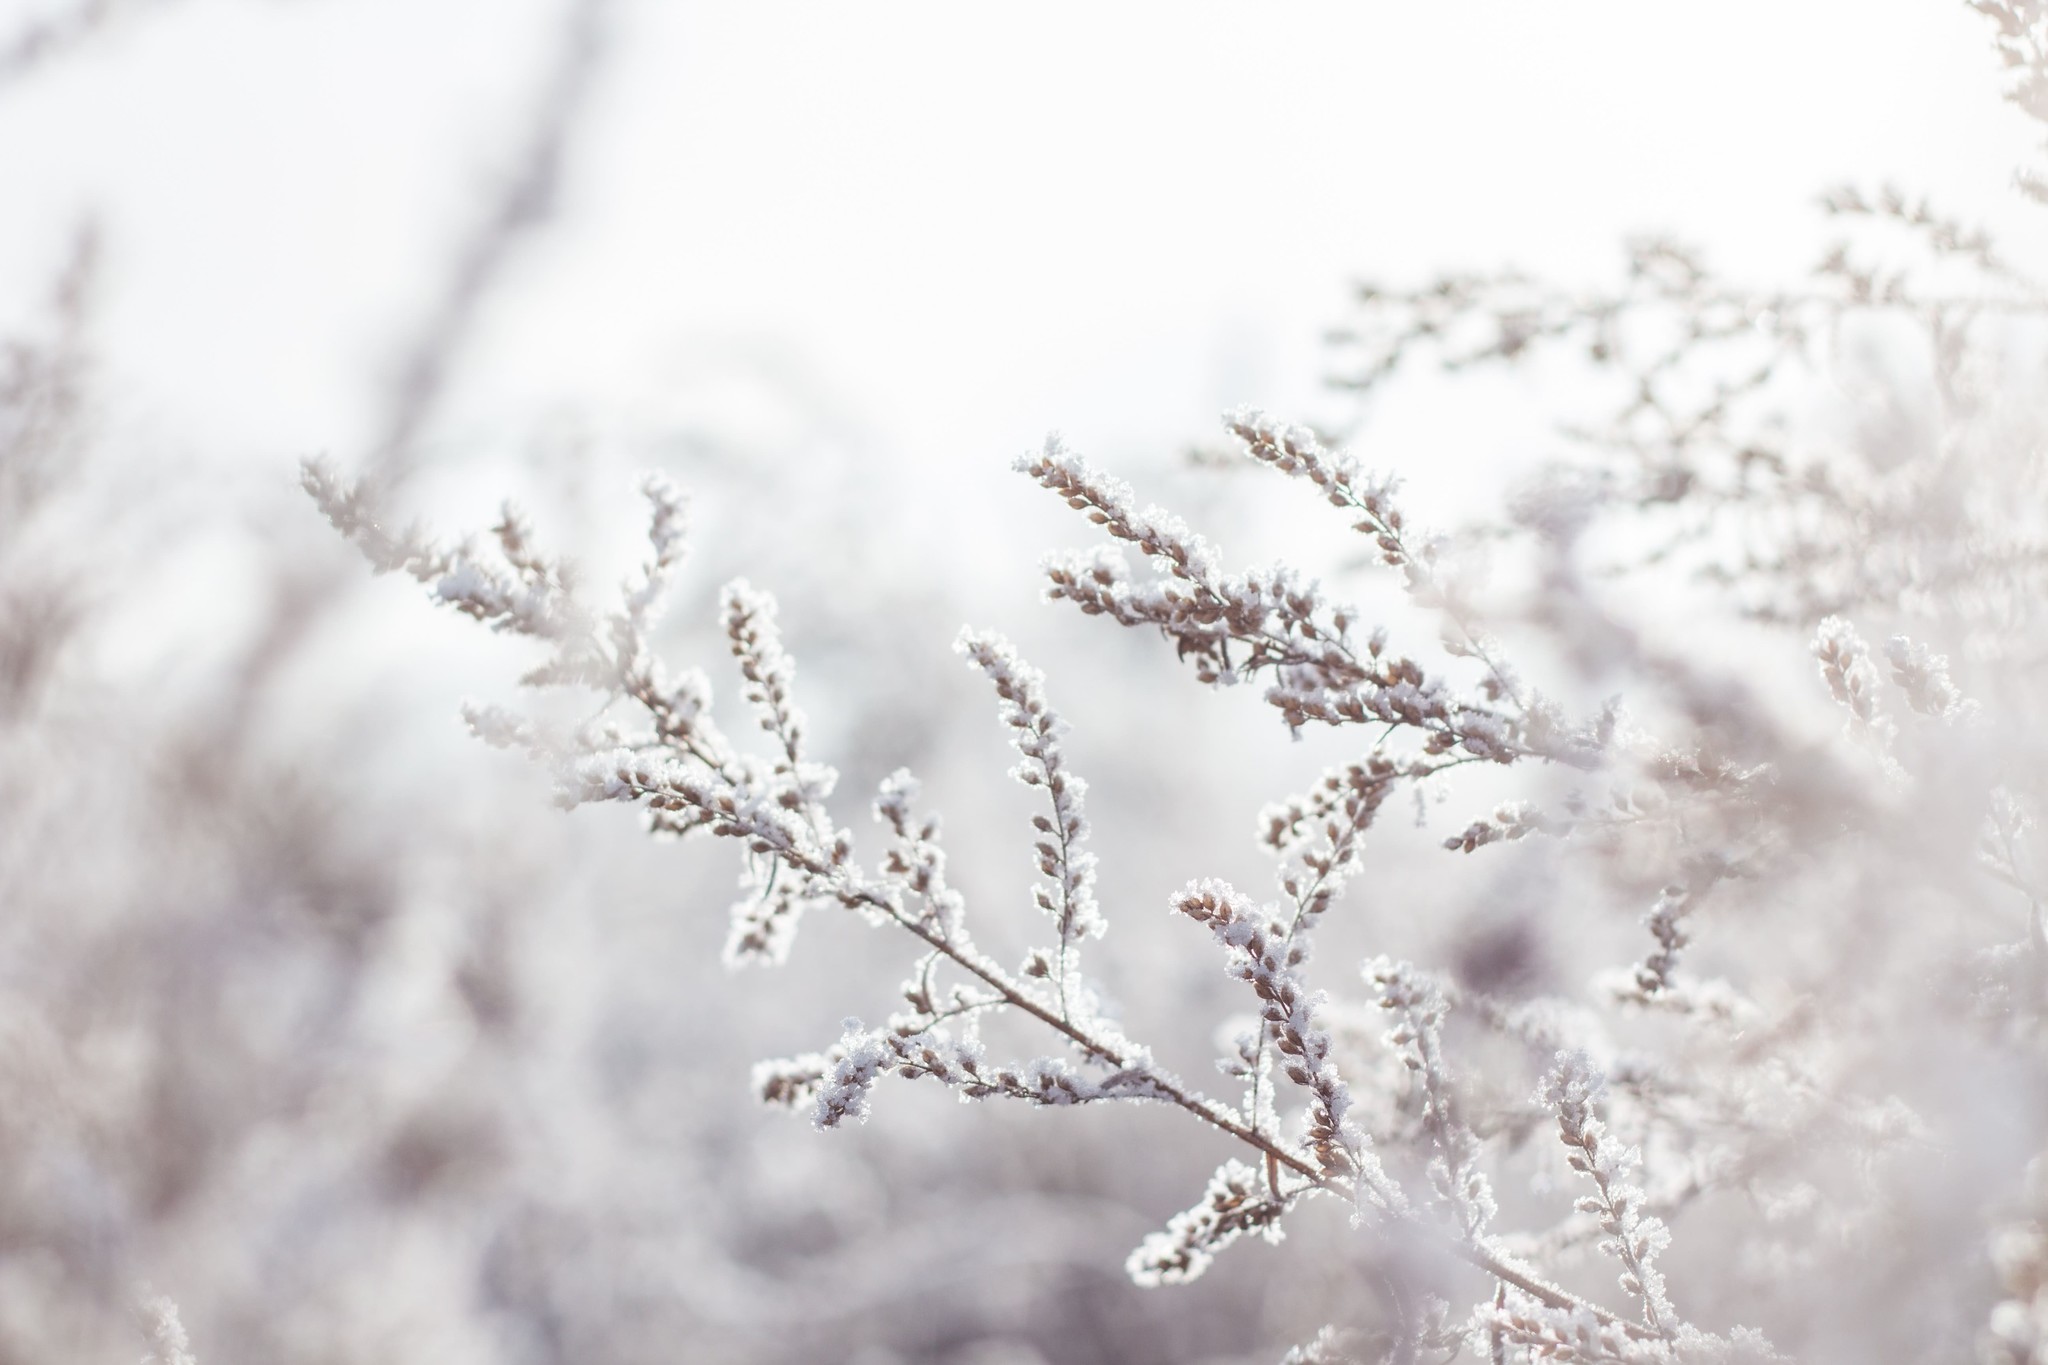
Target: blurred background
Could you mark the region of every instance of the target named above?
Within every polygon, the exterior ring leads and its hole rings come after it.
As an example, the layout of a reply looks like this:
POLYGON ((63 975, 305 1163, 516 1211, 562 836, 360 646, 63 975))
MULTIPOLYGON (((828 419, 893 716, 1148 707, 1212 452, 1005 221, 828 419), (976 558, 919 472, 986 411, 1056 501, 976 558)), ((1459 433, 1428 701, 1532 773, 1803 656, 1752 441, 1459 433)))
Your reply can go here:
MULTIPOLYGON (((1029 1113, 885 1085, 870 1125, 828 1135, 750 1098, 753 1062, 826 1045, 845 1016, 884 1017, 910 954, 856 922, 815 915, 781 972, 728 975, 717 961, 737 858, 711 844, 654 845, 625 810, 553 811, 544 776, 462 733, 462 698, 505 699, 531 652, 432 609, 409 584, 372 578, 296 488, 306 455, 390 476, 400 505, 449 533, 485 528, 509 494, 603 586, 639 557, 638 470, 662 468, 694 493, 694 547, 660 643, 734 692, 715 626, 717 586, 737 573, 778 594, 819 752, 842 769, 841 820, 864 831, 866 792, 899 764, 923 775, 982 936, 1014 955, 1030 938, 1028 819, 985 688, 948 649, 963 622, 1004 630, 1048 673, 1092 797, 1110 936, 1094 954, 1132 1033, 1196 1076, 1241 999, 1165 896, 1194 875, 1265 886, 1255 817, 1348 748, 1286 734, 1250 697, 1201 691, 1158 646, 1040 606, 1037 557, 1087 529, 1008 469, 1052 430, 1219 539, 1234 562, 1287 552, 1369 602, 1387 590, 1304 523, 1301 491, 1194 459, 1242 403, 1351 432, 1369 463, 1401 472, 1426 522, 1492 513, 1495 490, 1552 444, 1539 377, 1411 378, 1364 409, 1324 383, 1354 282, 1511 265, 1572 283, 1612 280, 1628 233, 1676 233, 1739 278, 1798 278, 1827 238, 1814 199, 1832 184, 1897 182, 1990 225, 2027 222, 2010 180, 2034 139, 2006 105, 1982 20, 1935 3, 1034 6, 703 4, 672 0, 0 0, 0 490, 0 1321, 0 1361, 133 1360, 143 1293, 174 1297, 202 1362, 1226 1362, 1271 1360, 1357 1299, 1374 1268, 1338 1212, 1306 1212, 1289 1248, 1237 1247, 1197 1289, 1136 1290, 1124 1254, 1198 1194, 1222 1149, 1174 1113, 1029 1113)), ((1456 927, 1373 893, 1323 944, 1329 960, 1441 948, 1456 927)), ((1386 829, 1384 884, 1404 887, 1446 831, 1386 829)), ((1434 861, 1425 901, 1462 905, 1494 871, 1434 861)))

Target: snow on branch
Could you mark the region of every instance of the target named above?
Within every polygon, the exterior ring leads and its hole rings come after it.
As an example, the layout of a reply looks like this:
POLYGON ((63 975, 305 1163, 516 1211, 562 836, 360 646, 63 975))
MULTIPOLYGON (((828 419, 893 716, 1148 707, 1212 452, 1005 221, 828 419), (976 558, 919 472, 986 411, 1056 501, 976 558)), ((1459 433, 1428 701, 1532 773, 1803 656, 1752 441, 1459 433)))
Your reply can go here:
POLYGON ((1095 854, 1081 847, 1089 832, 1083 806, 1087 783, 1069 771, 1058 741, 1065 725, 1046 700, 1043 674, 1020 659, 1007 641, 988 632, 962 631, 955 649, 990 680, 997 691, 1003 720, 1022 759, 1011 774, 1025 786, 1044 790, 1050 813, 1033 816, 1033 829, 1040 836, 1033 848, 1039 873, 1053 880, 1033 887, 1033 900, 1055 923, 1057 947, 1051 959, 1035 954, 1026 967, 1027 976, 1052 978, 1063 1019, 1086 992, 1079 982, 1079 946, 1086 937, 1099 937, 1107 929, 1094 897, 1095 854))

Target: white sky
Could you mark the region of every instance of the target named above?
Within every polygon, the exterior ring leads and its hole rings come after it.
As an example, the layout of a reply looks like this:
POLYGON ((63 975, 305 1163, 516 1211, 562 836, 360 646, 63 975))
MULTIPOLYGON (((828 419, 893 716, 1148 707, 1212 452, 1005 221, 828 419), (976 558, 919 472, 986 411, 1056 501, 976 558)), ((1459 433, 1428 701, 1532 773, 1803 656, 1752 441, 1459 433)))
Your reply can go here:
MULTIPOLYGON (((1507 262, 1579 276, 1611 268, 1623 232, 1673 228, 1731 265, 1777 274, 1807 265, 1818 237, 1811 196, 1832 182, 1890 177, 1969 213, 2039 230, 2006 187, 2030 132, 2001 102, 1983 20, 1938 0, 1348 4, 629 3, 602 98, 585 127, 563 218, 496 299, 441 433, 453 443, 489 441, 563 411, 633 427, 685 421, 735 394, 734 373, 791 376, 875 448, 920 470, 996 470, 1054 426, 1112 460, 1179 445, 1239 401, 1305 413, 1318 403, 1319 333, 1340 317, 1347 280, 1507 262)), ((560 6, 526 0, 192 0, 131 22, 91 50, 0 96, 0 321, 26 314, 73 221, 90 209, 108 225, 112 269, 103 337, 116 397, 174 443, 269 477, 313 449, 349 456, 366 437, 381 376, 509 146, 516 144, 560 6)))

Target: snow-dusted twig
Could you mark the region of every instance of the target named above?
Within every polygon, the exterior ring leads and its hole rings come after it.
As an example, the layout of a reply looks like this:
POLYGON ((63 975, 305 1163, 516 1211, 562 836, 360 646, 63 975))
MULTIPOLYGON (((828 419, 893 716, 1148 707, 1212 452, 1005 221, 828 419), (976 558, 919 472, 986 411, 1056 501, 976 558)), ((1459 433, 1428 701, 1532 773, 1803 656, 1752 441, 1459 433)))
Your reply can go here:
MULTIPOLYGON (((728 960, 778 959, 787 952, 803 905, 833 902, 911 934, 925 950, 902 995, 912 1008, 877 1030, 852 1019, 832 1049, 757 1068, 755 1087, 771 1103, 808 1106, 820 1128, 866 1118, 873 1086, 885 1073, 934 1080, 968 1099, 1003 1097, 1054 1108, 1119 1099, 1171 1104, 1254 1151, 1264 1168, 1227 1166, 1207 1200, 1134 1260, 1146 1277, 1191 1278, 1228 1239, 1272 1225, 1304 1193, 1329 1193, 1372 1213, 1390 1229, 1432 1240, 1541 1304, 1612 1320, 1469 1233, 1435 1228, 1419 1217, 1346 1115, 1351 1101, 1315 1015, 1317 998, 1298 973, 1308 957, 1308 933, 1358 859, 1359 838, 1396 780, 1419 780, 1481 754, 1449 755, 1452 742, 1484 750, 1474 731, 1436 728, 1423 756, 1398 762, 1378 756, 1334 773, 1313 794, 1267 816, 1266 841, 1281 856, 1289 916, 1260 911, 1221 883, 1191 884, 1174 908, 1209 926, 1261 1003, 1260 1053, 1270 1040, 1286 1076, 1309 1097, 1308 1128, 1299 1143, 1283 1137, 1253 1102, 1241 1113, 1190 1088, 1094 1012, 1074 954, 1081 939, 1101 931, 1078 779, 1067 769, 1041 676, 996 636, 966 632, 960 650, 993 682, 1022 760, 1015 775, 1048 793, 1051 813, 1038 817, 1039 905, 1054 921, 1055 946, 1028 957, 1023 977, 1012 976, 972 942, 963 901, 946 882, 936 820, 914 814, 915 780, 902 771, 885 780, 874 810, 894 839, 879 873, 866 870, 825 806, 837 774, 808 759, 771 598, 741 582, 725 591, 725 631, 773 756, 764 762, 734 747, 709 721, 709 690, 698 675, 667 684, 643 636, 680 554, 681 504, 666 482, 650 480, 652 561, 618 611, 602 617, 581 605, 572 569, 536 550, 526 521, 508 507, 497 528, 495 560, 471 543, 444 550, 417 531, 389 533, 368 491, 309 464, 304 482, 324 513, 381 570, 404 570, 441 602, 498 630, 529 636, 549 646, 550 659, 526 677, 531 685, 579 684, 638 702, 650 729, 635 733, 610 726, 554 737, 514 714, 472 707, 471 726, 487 740, 520 745, 555 765, 564 802, 624 801, 643 807, 656 833, 703 832, 740 841, 748 851, 751 895, 736 905, 728 960), (1006 1064, 988 1058, 973 1025, 987 1010, 1014 1010, 1048 1029, 1068 1054, 1006 1064), (934 979, 942 964, 962 979, 947 992, 934 979), (1051 978, 1049 996, 1031 980, 1051 978)), ((1200 544, 1170 521, 1118 515, 1121 529, 1159 552, 1191 584, 1215 572, 1200 544)), ((1315 610, 1297 600, 1283 608, 1299 624, 1315 610)))
POLYGON ((1680 1325, 1655 1261, 1671 1240, 1662 1221, 1644 1211, 1644 1192, 1628 1180, 1639 1160, 1637 1153, 1614 1142, 1593 1109, 1606 1082, 1583 1052, 1560 1053, 1540 1092, 1541 1099, 1555 1111, 1561 1140, 1570 1152, 1569 1165, 1594 1183, 1596 1193, 1582 1197, 1577 1207, 1595 1217, 1606 1238, 1601 1248, 1622 1263, 1621 1287, 1641 1302, 1646 1326, 1660 1335, 1671 1336, 1680 1325))

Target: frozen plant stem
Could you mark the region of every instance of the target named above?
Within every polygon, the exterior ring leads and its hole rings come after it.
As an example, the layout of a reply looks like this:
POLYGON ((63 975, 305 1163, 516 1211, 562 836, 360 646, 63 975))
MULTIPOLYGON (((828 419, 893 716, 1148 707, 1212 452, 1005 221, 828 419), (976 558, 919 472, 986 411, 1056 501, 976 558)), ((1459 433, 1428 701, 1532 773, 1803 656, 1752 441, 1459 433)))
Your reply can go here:
POLYGON ((1675 1317, 1654 1259, 1670 1242, 1662 1221, 1644 1212, 1645 1194, 1626 1179, 1637 1157, 1613 1142, 1592 1108, 1605 1082, 1583 1053, 1561 1053, 1543 1086, 1542 1097, 1557 1113, 1561 1140, 1570 1152, 1569 1165, 1592 1180, 1597 1192, 1578 1201, 1579 1210, 1594 1216, 1607 1239, 1601 1248, 1622 1262, 1621 1286, 1642 1302, 1644 1320, 1652 1332, 1667 1336, 1675 1317))
POLYGON ((701 678, 668 681, 645 643, 660 595, 681 556, 682 500, 665 482, 648 481, 654 558, 619 610, 601 617, 573 599, 569 569, 536 550, 525 520, 509 508, 496 529, 498 563, 472 544, 443 549, 413 531, 397 537, 384 530, 370 492, 309 464, 305 484, 330 520, 382 570, 400 570, 426 584, 435 598, 495 629, 527 635, 552 647, 552 657, 528 676, 537 685, 579 684, 638 702, 652 729, 635 736, 607 726, 554 736, 505 713, 474 709, 470 723, 488 741, 520 746, 555 767, 565 802, 622 801, 643 805, 656 832, 730 836, 779 871, 760 898, 735 906, 736 960, 780 956, 802 903, 828 900, 901 928, 926 947, 911 993, 916 1010, 879 1035, 853 1028, 836 1056, 766 1068, 765 1094, 788 1103, 816 1097, 823 1126, 865 1114, 865 1090, 884 1069, 932 1077, 971 1096, 1001 1094, 1048 1106, 1124 1098, 1169 1103, 1259 1153, 1275 1217, 1311 1191, 1370 1208, 1385 1235, 1431 1241, 1539 1303, 1613 1325, 1615 1316, 1549 1283, 1470 1233, 1451 1234, 1420 1218, 1343 1123, 1341 1089, 1302 1010, 1307 996, 1278 962, 1306 960, 1305 930, 1327 907, 1356 855, 1358 838, 1391 788, 1468 760, 1464 755, 1394 761, 1379 755, 1336 776, 1308 805, 1279 818, 1269 841, 1299 862, 1282 880, 1294 907, 1291 922, 1266 927, 1245 902, 1208 915, 1219 936, 1248 952, 1246 972, 1269 1004, 1265 1033, 1326 1112, 1324 1157, 1300 1151, 1247 1116, 1193 1091, 1084 1007, 1077 945, 1103 928, 1093 897, 1093 856, 1084 851, 1083 783, 1067 769, 1058 741, 1062 723, 1045 699, 1042 677, 995 635, 965 632, 958 648, 992 683, 1021 759, 1015 777, 1046 792, 1051 812, 1037 817, 1038 905, 1052 918, 1058 944, 1026 965, 1053 983, 1049 995, 1029 987, 974 946, 938 870, 935 823, 918 830, 908 811, 908 776, 887 783, 878 810, 904 844, 881 879, 862 870, 823 806, 834 775, 804 758, 791 666, 775 628, 772 600, 741 582, 725 590, 725 630, 755 711, 777 750, 769 763, 742 754, 713 726, 701 678), (1046 1061, 1018 1069, 989 1065, 974 1042, 953 1042, 937 1032, 946 1022, 1005 1007, 1034 1019, 1071 1048, 1092 1075, 1046 1061), (938 962, 955 968, 987 994, 961 993, 942 1008, 932 978, 938 962), (1321 822, 1323 842, 1301 846, 1302 829, 1321 822))

